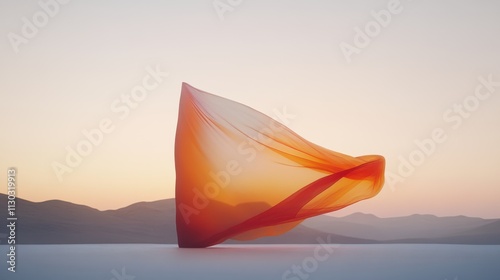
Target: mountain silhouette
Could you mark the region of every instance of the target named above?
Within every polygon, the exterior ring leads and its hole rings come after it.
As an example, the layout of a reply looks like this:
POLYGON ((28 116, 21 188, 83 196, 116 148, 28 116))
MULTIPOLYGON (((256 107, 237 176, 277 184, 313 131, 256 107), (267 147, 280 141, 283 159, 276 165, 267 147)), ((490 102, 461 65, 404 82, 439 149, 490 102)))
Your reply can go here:
MULTIPOLYGON (((167 199, 150 202, 139 202, 120 209, 102 211, 86 206, 58 200, 51 200, 43 202, 32 202, 17 197, 16 204, 16 215, 18 219, 16 226, 16 240, 18 244, 84 244, 131 243, 177 244, 175 221, 175 199, 167 199)), ((371 214, 356 213, 340 218, 324 215, 308 219, 285 234, 248 241, 229 240, 224 243, 237 244, 302 244, 317 243, 319 238, 331 243, 346 244, 391 243, 500 244, 500 219, 485 219, 462 216, 448 217, 439 217, 431 215, 415 215, 391 218, 380 218, 371 214)), ((7 227, 0 227, 0 244, 6 244, 7 227)), ((3 206, 0 210, 0 219, 6 221, 8 208, 3 206)), ((7 196, 0 193, 0 205, 7 205, 7 196)))

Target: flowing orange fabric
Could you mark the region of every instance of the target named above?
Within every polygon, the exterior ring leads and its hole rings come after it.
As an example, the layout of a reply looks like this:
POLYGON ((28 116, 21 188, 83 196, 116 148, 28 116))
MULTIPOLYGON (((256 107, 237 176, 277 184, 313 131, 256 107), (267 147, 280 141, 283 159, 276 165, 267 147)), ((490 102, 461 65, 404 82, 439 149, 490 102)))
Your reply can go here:
MULTIPOLYGON (((323 148, 304 139, 274 119, 239 103, 201 91, 183 82, 175 144, 176 184, 176 222, 179 247, 208 247, 222 242, 227 239, 246 240, 281 234, 291 229, 306 218, 338 210, 354 203, 374 196, 382 189, 385 164, 384 157, 376 155, 353 157, 323 148)), ((325 125, 325 130, 332 129, 325 125)))

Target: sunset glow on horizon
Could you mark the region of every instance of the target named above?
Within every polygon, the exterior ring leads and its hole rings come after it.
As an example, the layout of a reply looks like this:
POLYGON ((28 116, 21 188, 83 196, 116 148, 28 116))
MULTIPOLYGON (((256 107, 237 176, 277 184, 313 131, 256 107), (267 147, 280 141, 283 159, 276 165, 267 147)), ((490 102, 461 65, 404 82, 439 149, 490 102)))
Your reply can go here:
MULTIPOLYGON (((269 116, 315 144, 352 156, 379 154, 386 158, 386 183, 379 195, 336 212, 339 216, 357 212, 371 213, 381 217, 427 214, 442 216, 461 215, 500 219, 500 180, 496 174, 500 163, 500 54, 500 33, 499 2, 444 1, 437 3, 402 1, 374 1, 369 3, 318 1, 313 4, 302 1, 246 2, 221 15, 210 2, 174 1, 113 1, 101 3, 99 10, 90 2, 72 1, 64 5, 41 27, 32 16, 43 10, 36 1, 3 2, 0 6, 3 22, 0 31, 5 36, 1 43, 0 88, 3 101, 0 105, 2 136, 0 140, 0 181, 6 182, 8 167, 17 167, 18 197, 36 202, 58 199, 103 210, 120 208, 139 201, 152 201, 175 197, 174 144, 182 82, 248 106, 269 116), (22 43, 11 43, 24 37, 22 43)), ((8 192, 3 182, 0 193, 8 192)))

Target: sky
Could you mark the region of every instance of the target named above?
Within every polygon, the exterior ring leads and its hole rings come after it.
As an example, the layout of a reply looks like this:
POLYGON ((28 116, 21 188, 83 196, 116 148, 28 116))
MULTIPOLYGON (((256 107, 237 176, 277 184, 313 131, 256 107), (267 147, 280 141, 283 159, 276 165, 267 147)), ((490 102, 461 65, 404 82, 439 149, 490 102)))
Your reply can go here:
POLYGON ((181 85, 184 81, 195 87, 244 104, 273 117, 279 112, 292 116, 286 125, 303 137, 326 148, 353 156, 379 154, 386 158, 386 184, 378 196, 333 213, 340 216, 359 211, 385 217, 416 214, 459 215, 500 218, 500 179, 497 174, 500 163, 500 52, 500 3, 495 1, 239 1, 235 0, 171 1, 2 1, 0 5, 0 97, 0 183, 0 193, 7 193, 7 168, 17 167, 17 196, 33 201, 59 199, 100 209, 115 209, 140 201, 151 201, 175 197, 174 141, 181 85))

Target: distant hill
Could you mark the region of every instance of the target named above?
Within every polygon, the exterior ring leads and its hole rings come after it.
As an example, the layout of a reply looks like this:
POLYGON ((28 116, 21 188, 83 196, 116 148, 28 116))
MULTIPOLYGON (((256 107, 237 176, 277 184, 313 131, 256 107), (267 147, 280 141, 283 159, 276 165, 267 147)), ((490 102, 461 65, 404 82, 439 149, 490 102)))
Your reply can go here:
MULTIPOLYGON (((17 198, 16 213, 18 218, 16 240, 22 244, 65 244, 108 243, 176 243, 175 214, 175 207, 174 200, 170 199, 152 202, 141 202, 116 210, 101 211, 86 206, 74 204, 57 200, 53 200, 37 203, 17 198)), ((5 221, 7 215, 5 206, 0 211, 0 220, 5 221)), ((7 198, 4 194, 0 194, 0 205, 6 205, 7 198)), ((0 239, 6 235, 6 227, 0 227, 0 239)), ((5 244, 5 240, 1 240, 1 244, 5 244)))
POLYGON ((439 242, 446 243, 450 242, 459 236, 472 235, 477 237, 482 240, 477 240, 471 243, 500 243, 500 227, 490 226, 500 221, 496 220, 466 217, 465 216, 445 217, 438 217, 431 215, 413 215, 404 217, 386 218, 379 218, 370 214, 356 213, 345 217, 337 218, 323 215, 306 220, 302 223, 305 226, 318 230, 358 238, 375 240, 381 242, 393 242, 405 240, 410 243, 436 243, 431 240, 440 240, 439 242))
MULTIPOLYGON (((151 202, 141 202, 116 210, 100 211, 90 207, 57 200, 53 200, 37 203, 18 198, 16 210, 18 219, 17 228, 17 241, 21 244, 80 244, 121 243, 177 243, 175 223, 175 199, 168 199, 151 202)), ((434 243, 457 244, 500 244, 500 219, 471 218, 463 216, 449 217, 438 217, 431 215, 415 215, 393 218, 380 218, 370 214, 357 213, 340 218, 324 215, 308 219, 290 231, 282 235, 242 242, 230 240, 225 243, 278 244, 298 244, 317 243, 317 238, 340 244, 391 243, 434 243)), ((0 227, 0 244, 6 244, 7 227, 0 227)), ((7 215, 5 206, 0 211, 0 220, 6 221, 7 215)), ((0 205, 6 205, 7 201, 6 195, 0 193, 0 205)))

